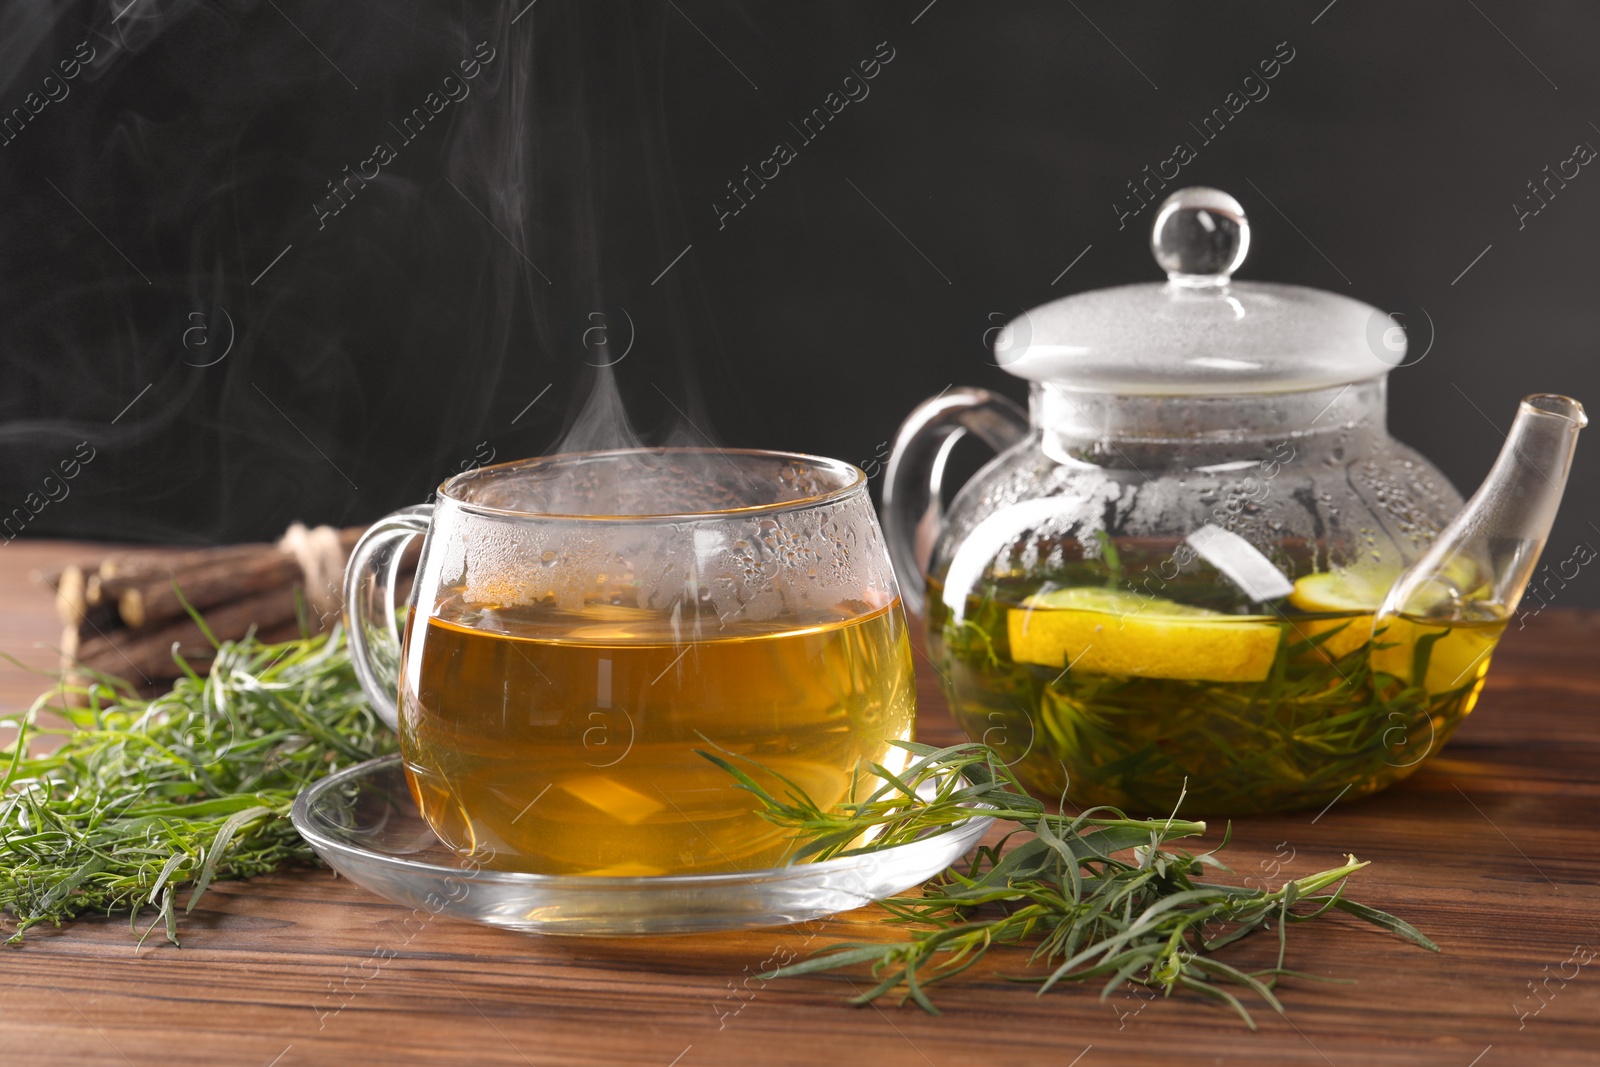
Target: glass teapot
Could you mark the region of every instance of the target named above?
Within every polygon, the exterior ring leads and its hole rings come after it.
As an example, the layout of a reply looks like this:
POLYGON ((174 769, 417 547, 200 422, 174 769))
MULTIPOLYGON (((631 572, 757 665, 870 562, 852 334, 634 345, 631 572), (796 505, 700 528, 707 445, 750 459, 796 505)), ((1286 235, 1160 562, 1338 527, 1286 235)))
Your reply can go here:
POLYGON ((1406 776, 1442 745, 1476 702, 1492 651, 1536 564, 1561 498, 1584 413, 1576 400, 1548 394, 1524 399, 1494 469, 1466 505, 1437 468, 1386 431, 1386 376, 1405 356, 1405 332, 1385 313, 1347 297, 1299 286, 1231 281, 1250 245, 1250 226, 1237 200, 1215 189, 1187 188, 1167 199, 1154 219, 1151 246, 1169 280, 1077 293, 1026 313, 1008 324, 994 345, 1001 366, 1031 382, 1029 412, 983 389, 953 389, 919 406, 900 429, 887 467, 884 507, 888 539, 907 605, 925 614, 931 656, 966 733, 999 749, 1033 791, 1080 805, 1111 804, 1148 814, 1170 811, 1184 793, 1184 810, 1222 814, 1318 806, 1375 792, 1406 776), (942 509, 939 485, 952 445, 968 432, 1000 452, 942 509))

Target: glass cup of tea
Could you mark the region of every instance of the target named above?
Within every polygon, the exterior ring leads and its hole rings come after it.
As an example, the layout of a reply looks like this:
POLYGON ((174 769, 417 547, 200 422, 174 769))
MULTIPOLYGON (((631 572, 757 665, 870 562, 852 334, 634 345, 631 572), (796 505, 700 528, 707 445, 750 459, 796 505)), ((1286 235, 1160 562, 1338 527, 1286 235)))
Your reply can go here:
POLYGON ((473 470, 445 481, 435 504, 403 509, 376 523, 356 546, 345 577, 348 626, 356 673, 378 713, 397 728, 412 794, 432 830, 452 849, 492 856, 494 865, 538 873, 648 877, 780 866, 795 846, 792 832, 762 819, 758 800, 700 752, 718 753, 782 797, 781 774, 824 807, 863 798, 879 784, 869 765, 903 768, 915 710, 912 656, 899 592, 861 470, 845 463, 806 455, 747 450, 629 449, 542 457, 473 470), (402 550, 417 535, 426 536, 403 624, 394 597, 402 550))

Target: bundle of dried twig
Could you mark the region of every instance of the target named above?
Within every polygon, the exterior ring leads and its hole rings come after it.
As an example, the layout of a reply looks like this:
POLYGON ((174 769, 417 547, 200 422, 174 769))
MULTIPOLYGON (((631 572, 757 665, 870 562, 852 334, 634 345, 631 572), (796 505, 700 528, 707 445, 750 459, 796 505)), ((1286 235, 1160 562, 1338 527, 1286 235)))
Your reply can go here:
MULTIPOLYGON (((61 641, 64 667, 70 671, 88 669, 153 683, 171 679, 180 673, 172 654, 175 648, 200 672, 208 668, 212 644, 186 609, 185 603, 200 612, 217 640, 234 640, 254 628, 264 641, 286 640, 304 629, 314 634, 334 624, 342 607, 340 584, 346 558, 366 527, 308 529, 297 523, 277 543, 250 543, 199 549, 136 549, 108 556, 93 564, 64 566, 35 576, 55 590, 57 608, 65 627, 61 641)), ((415 565, 415 550, 403 564, 407 572, 415 565)))

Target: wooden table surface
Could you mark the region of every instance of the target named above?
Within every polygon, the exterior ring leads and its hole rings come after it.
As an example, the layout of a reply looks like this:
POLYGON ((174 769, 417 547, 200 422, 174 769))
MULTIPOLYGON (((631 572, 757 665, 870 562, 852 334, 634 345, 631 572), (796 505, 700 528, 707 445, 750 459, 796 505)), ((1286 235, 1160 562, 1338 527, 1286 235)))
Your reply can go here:
MULTIPOLYGON (((1125 993, 1102 1003, 1090 989, 1065 988, 1042 997, 1003 978, 1021 967, 1011 952, 939 993, 942 1018, 905 1006, 847 1007, 848 980, 827 976, 764 983, 755 977, 780 949, 803 953, 836 940, 888 937, 869 908, 805 927, 653 939, 543 939, 442 919, 403 928, 408 912, 318 868, 214 886, 195 913, 180 920, 181 950, 154 936, 140 949, 125 920, 79 922, 0 949, 0 1063, 14 1064, 234 1065, 399 1064, 878 1065, 1037 1064, 1078 1067, 1118 1064, 1412 1064, 1469 1067, 1600 1064, 1600 613, 1549 609, 1505 637, 1481 704, 1448 747, 1406 782, 1375 798, 1316 812, 1238 819, 1227 855, 1239 879, 1251 874, 1274 883, 1336 864, 1347 851, 1375 862, 1352 883, 1352 896, 1412 920, 1443 947, 1435 956, 1344 917, 1295 928, 1289 965, 1354 984, 1289 980, 1281 990, 1287 1016, 1259 1010, 1260 1031, 1248 1033, 1229 1012, 1187 995, 1145 1002, 1125 993)), ((81 545, 17 542, 0 549, 0 650, 47 669, 58 629, 48 596, 26 578, 33 566, 87 554, 81 545)), ((0 668, 0 705, 15 711, 39 689, 37 679, 8 664, 0 668)), ((937 740, 955 735, 942 700, 923 677, 921 734, 937 740)))

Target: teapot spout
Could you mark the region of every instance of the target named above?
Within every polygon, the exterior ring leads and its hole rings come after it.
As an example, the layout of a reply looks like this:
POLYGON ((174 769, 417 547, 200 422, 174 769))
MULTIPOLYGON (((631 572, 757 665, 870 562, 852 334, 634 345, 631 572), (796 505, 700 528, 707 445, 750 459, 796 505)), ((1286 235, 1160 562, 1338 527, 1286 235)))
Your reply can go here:
POLYGON ((1506 619, 1516 610, 1552 527, 1570 471, 1577 437, 1587 421, 1582 405, 1567 396, 1538 393, 1522 401, 1503 448, 1488 475, 1462 511, 1442 532, 1421 558, 1392 586, 1375 621, 1375 632, 1397 613, 1421 618, 1506 619))

